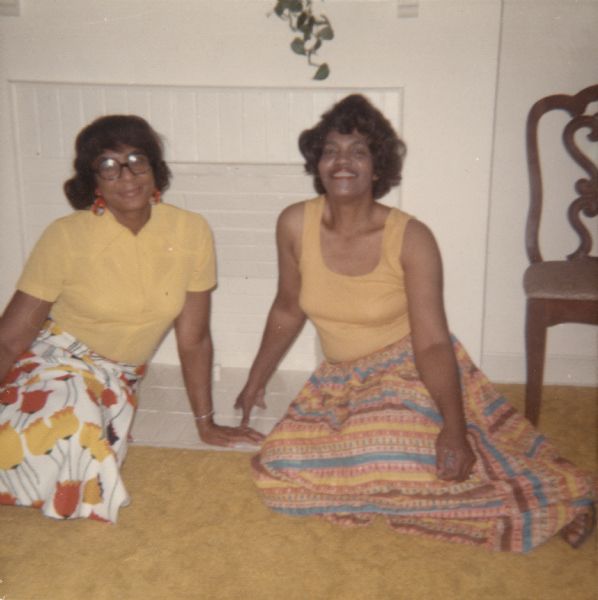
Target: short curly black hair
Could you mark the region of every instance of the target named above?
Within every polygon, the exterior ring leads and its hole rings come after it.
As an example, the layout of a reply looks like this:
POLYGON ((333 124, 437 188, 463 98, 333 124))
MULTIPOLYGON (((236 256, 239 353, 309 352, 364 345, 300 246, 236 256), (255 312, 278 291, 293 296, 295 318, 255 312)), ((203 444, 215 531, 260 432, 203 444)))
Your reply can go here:
POLYGON ((94 203, 96 184, 93 163, 105 150, 117 150, 124 146, 130 146, 139 150, 148 156, 153 172, 156 187, 161 193, 169 187, 171 172, 163 157, 163 145, 160 137, 144 119, 135 115, 107 115, 96 119, 80 131, 75 142, 74 176, 64 183, 63 189, 72 207, 76 209, 87 209, 94 203))
POLYGON ((352 94, 339 101, 328 111, 323 114, 317 125, 302 132, 299 137, 299 148, 305 160, 305 171, 314 177, 314 186, 319 195, 326 192, 319 175, 318 166, 327 136, 332 130, 346 135, 356 130, 367 138, 373 162, 374 174, 378 177, 373 181, 372 194, 375 199, 381 198, 394 186, 401 182, 401 172, 406 151, 406 146, 396 133, 390 123, 378 109, 373 106, 367 98, 359 94, 352 94))

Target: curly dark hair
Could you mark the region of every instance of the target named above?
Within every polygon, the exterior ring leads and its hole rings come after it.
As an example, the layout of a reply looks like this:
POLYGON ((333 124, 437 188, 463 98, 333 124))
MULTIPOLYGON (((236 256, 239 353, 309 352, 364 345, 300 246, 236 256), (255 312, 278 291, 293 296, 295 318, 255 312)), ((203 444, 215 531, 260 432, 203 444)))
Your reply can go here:
POLYGON ((170 169, 163 159, 163 145, 159 136, 143 118, 135 115, 108 115, 96 119, 79 132, 75 142, 74 176, 64 183, 63 189, 72 207, 76 209, 87 209, 94 203, 96 184, 93 163, 106 150, 118 151, 122 146, 131 146, 141 151, 149 157, 157 189, 162 192, 169 187, 171 174, 170 169))
POLYGON ((305 171, 314 177, 314 187, 319 194, 324 194, 325 190, 318 172, 318 166, 327 136, 332 130, 346 135, 356 131, 367 137, 373 162, 374 174, 378 177, 373 181, 372 194, 375 199, 381 198, 394 186, 401 182, 401 172, 406 149, 404 142, 399 138, 389 121, 361 94, 352 94, 337 102, 330 110, 323 114, 317 125, 302 132, 299 137, 299 148, 305 160, 305 171))

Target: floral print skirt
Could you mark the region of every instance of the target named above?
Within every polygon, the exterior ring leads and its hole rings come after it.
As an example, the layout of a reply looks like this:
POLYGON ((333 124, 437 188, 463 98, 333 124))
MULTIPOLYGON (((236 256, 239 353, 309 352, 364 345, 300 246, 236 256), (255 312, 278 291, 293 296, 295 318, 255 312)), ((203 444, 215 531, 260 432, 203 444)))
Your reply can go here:
POLYGON ((89 518, 116 523, 119 508, 130 501, 118 470, 126 456, 128 436, 137 404, 135 390, 145 368, 115 362, 97 355, 49 319, 30 349, 17 361, 0 386, 0 504, 37 507, 47 516, 62 519, 89 518))

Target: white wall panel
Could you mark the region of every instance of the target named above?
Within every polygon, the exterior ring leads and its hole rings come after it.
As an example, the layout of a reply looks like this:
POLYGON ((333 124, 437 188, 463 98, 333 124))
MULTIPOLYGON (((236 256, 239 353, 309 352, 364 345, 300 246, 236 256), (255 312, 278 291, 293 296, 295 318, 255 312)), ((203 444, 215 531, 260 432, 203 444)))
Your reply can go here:
POLYGON ((13 119, 14 126, 17 127, 19 152, 20 156, 39 156, 41 152, 39 134, 39 125, 36 94, 27 84, 13 87, 14 101, 14 105, 18 107, 18 119, 13 119))
MULTIPOLYGON (((204 215, 213 229, 217 251, 219 285, 214 294, 212 323, 217 362, 224 366, 245 367, 250 363, 259 344, 267 313, 276 290, 277 270, 275 227, 277 216, 285 206, 314 195, 311 178, 303 173, 302 160, 297 148, 297 136, 336 100, 346 94, 346 90, 211 88, 172 86, 94 85, 67 83, 13 82, 12 88, 14 120, 17 126, 17 155, 21 176, 23 231, 28 252, 48 223, 70 211, 62 193, 62 183, 69 176, 75 136, 83 125, 103 113, 135 113, 147 118, 164 138, 166 155, 174 176, 166 201, 204 215)), ((314 328, 308 325, 283 362, 285 368, 305 370, 312 369, 319 356, 314 328)), ((372 95, 397 128, 401 105, 401 89, 362 90, 372 95)), ((160 348, 154 360, 169 363, 176 362, 175 345, 170 334, 160 348)), ((396 194, 389 200, 396 203, 396 194)))
MULTIPOLYGON (((84 122, 105 111, 104 83, 127 86, 129 111, 140 111, 140 99, 148 88, 149 119, 167 139, 167 150, 173 138, 173 91, 178 87, 203 90, 197 97, 197 156, 202 164, 209 162, 220 137, 219 94, 231 89, 267 91, 272 114, 286 113, 286 118, 267 119, 267 163, 293 164, 297 130, 289 91, 318 93, 306 121, 328 106, 336 93, 366 89, 398 119, 409 148, 402 186, 401 205, 432 227, 441 248, 445 266, 446 302, 450 325, 477 361, 481 358, 482 325, 486 333, 485 353, 507 351, 522 364, 520 279, 524 263, 521 210, 527 193, 527 181, 522 169, 522 115, 532 99, 559 86, 573 88, 583 81, 595 81, 595 0, 580 2, 576 0, 420 0, 416 18, 403 18, 403 0, 326 0, 323 7, 335 26, 336 38, 319 52, 332 68, 329 80, 315 83, 305 59, 289 51, 290 31, 279 19, 266 17, 271 0, 142 0, 28 0, 20 17, 0 18, 0 157, 0 294, 6 302, 20 271, 25 246, 22 237, 22 179, 16 157, 18 133, 10 100, 14 82, 77 82, 84 122), (490 219, 492 261, 486 261, 487 210, 490 200, 495 208, 490 219), (395 110, 389 90, 402 90, 395 110), (492 155, 493 118, 498 142, 492 155), (486 266, 488 270, 488 293, 484 291, 486 266), (488 187, 494 169, 492 199, 488 187), (199 118, 204 112, 211 116, 205 122, 199 118)), ((185 204, 190 198, 168 193, 169 202, 185 204)), ((504 379, 504 368, 489 373, 497 379, 504 379)), ((54 185, 59 196, 63 177, 54 185)), ((595 351, 586 354, 595 362, 595 351)))
MULTIPOLYGON (((595 25, 598 21, 598 2, 551 1, 522 2, 518 0, 504 0, 503 31, 501 46, 501 67, 497 84, 497 102, 491 206, 488 235, 487 284, 482 367, 493 380, 521 382, 525 379, 524 332, 525 297, 521 280, 528 263, 524 248, 524 232, 529 200, 529 188, 524 134, 527 115, 533 103, 544 96, 559 93, 572 94, 598 82, 596 59, 598 55, 598 38, 595 34, 595 25)), ((558 126, 564 122, 565 115, 559 111, 548 115, 541 121, 540 152, 545 179, 545 199, 540 237, 545 258, 562 258, 577 247, 578 240, 566 224, 566 204, 576 196, 572 183, 583 173, 564 158, 558 126)), ((598 328, 585 325, 566 324, 548 328, 545 376, 545 383, 598 385, 598 328)), ((598 225, 594 217, 593 228, 598 225)))

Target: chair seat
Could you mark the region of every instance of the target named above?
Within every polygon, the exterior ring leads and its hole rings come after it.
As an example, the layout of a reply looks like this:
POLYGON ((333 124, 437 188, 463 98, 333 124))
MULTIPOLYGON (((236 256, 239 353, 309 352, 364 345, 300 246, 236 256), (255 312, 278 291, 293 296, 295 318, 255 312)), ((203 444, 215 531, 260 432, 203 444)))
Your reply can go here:
POLYGON ((525 271, 523 284, 526 295, 531 298, 547 298, 577 300, 598 300, 598 260, 589 259, 566 261, 550 261, 533 263, 525 271))

